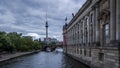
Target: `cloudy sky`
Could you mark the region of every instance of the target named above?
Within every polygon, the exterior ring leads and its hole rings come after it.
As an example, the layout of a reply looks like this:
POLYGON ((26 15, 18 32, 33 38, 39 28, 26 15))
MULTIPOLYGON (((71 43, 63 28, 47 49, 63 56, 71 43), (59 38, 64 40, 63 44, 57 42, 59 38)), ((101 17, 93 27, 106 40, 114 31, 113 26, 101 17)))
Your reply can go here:
POLYGON ((45 37, 45 22, 46 10, 48 14, 49 33, 49 37, 56 38, 61 41, 62 41, 62 26, 63 26, 65 22, 64 20, 67 15, 68 21, 69 22, 71 20, 72 16, 71 14, 74 13, 76 13, 84 3, 87 0, 0 0, 0 31, 12 32, 16 32, 23 33, 23 35, 33 36, 34 38, 38 38, 38 37, 42 38, 45 37))

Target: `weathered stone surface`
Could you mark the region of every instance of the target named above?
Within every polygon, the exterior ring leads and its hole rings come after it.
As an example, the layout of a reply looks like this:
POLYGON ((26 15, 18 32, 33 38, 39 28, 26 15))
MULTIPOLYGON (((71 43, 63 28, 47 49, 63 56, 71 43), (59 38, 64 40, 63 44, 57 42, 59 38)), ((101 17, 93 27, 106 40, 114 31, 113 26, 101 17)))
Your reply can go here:
MULTIPOLYGON (((85 4, 81 8, 75 16, 70 22, 69 26, 65 27, 68 29, 62 31, 65 33, 63 34, 67 36, 66 42, 67 40, 67 53, 74 57, 76 59, 88 65, 92 68, 118 68, 120 67, 119 62, 120 64, 120 57, 119 44, 120 38, 119 29, 120 11, 119 13, 120 8, 119 4, 120 0, 87 0, 85 4), (105 27, 107 23, 108 27, 105 27)), ((66 48, 64 48, 64 51, 66 51, 66 48)))

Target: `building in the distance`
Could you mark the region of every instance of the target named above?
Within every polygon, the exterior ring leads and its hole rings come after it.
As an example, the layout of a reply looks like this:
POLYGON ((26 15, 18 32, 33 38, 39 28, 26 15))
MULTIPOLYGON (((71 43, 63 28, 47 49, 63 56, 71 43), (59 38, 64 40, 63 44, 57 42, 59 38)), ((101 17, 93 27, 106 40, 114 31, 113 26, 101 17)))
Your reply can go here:
POLYGON ((64 25, 63 28, 63 34, 64 42, 63 40, 64 48, 64 52, 82 62, 88 65, 92 68, 120 68, 120 50, 119 52, 120 46, 120 0, 87 0, 83 6, 80 9, 69 23, 64 25))
POLYGON ((47 38, 44 38, 44 42, 47 42, 48 44, 53 43, 55 43, 59 41, 55 38, 49 38, 51 37, 47 38))

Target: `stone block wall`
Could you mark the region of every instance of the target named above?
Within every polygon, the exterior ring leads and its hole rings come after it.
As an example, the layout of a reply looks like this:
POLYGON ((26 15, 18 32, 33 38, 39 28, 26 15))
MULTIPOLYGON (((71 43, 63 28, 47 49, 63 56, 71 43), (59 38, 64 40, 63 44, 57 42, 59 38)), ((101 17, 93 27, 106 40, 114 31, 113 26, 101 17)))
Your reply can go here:
POLYGON ((76 48, 73 48, 72 50, 72 47, 70 51, 70 48, 68 52, 67 50, 67 54, 71 55, 72 56, 77 57, 74 59, 78 58, 76 59, 83 63, 91 67, 92 68, 119 68, 120 64, 119 66, 119 49, 117 48, 79 48, 78 51, 80 52, 75 51, 76 48), (82 54, 81 52, 82 50, 82 54), (78 53, 75 53, 76 52, 78 53))

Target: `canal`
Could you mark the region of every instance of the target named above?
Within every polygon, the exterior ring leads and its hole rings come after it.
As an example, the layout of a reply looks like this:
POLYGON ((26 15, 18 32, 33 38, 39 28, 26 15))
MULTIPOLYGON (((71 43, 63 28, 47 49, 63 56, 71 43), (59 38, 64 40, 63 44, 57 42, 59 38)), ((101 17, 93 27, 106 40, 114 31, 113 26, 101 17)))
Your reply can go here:
POLYGON ((1 65, 0 64, 0 68, 90 68, 81 63, 67 56, 66 56, 61 52, 40 52, 38 53, 33 54, 25 56, 24 56, 9 60, 9 62, 8 60, 6 64, 6 62, 1 65))

